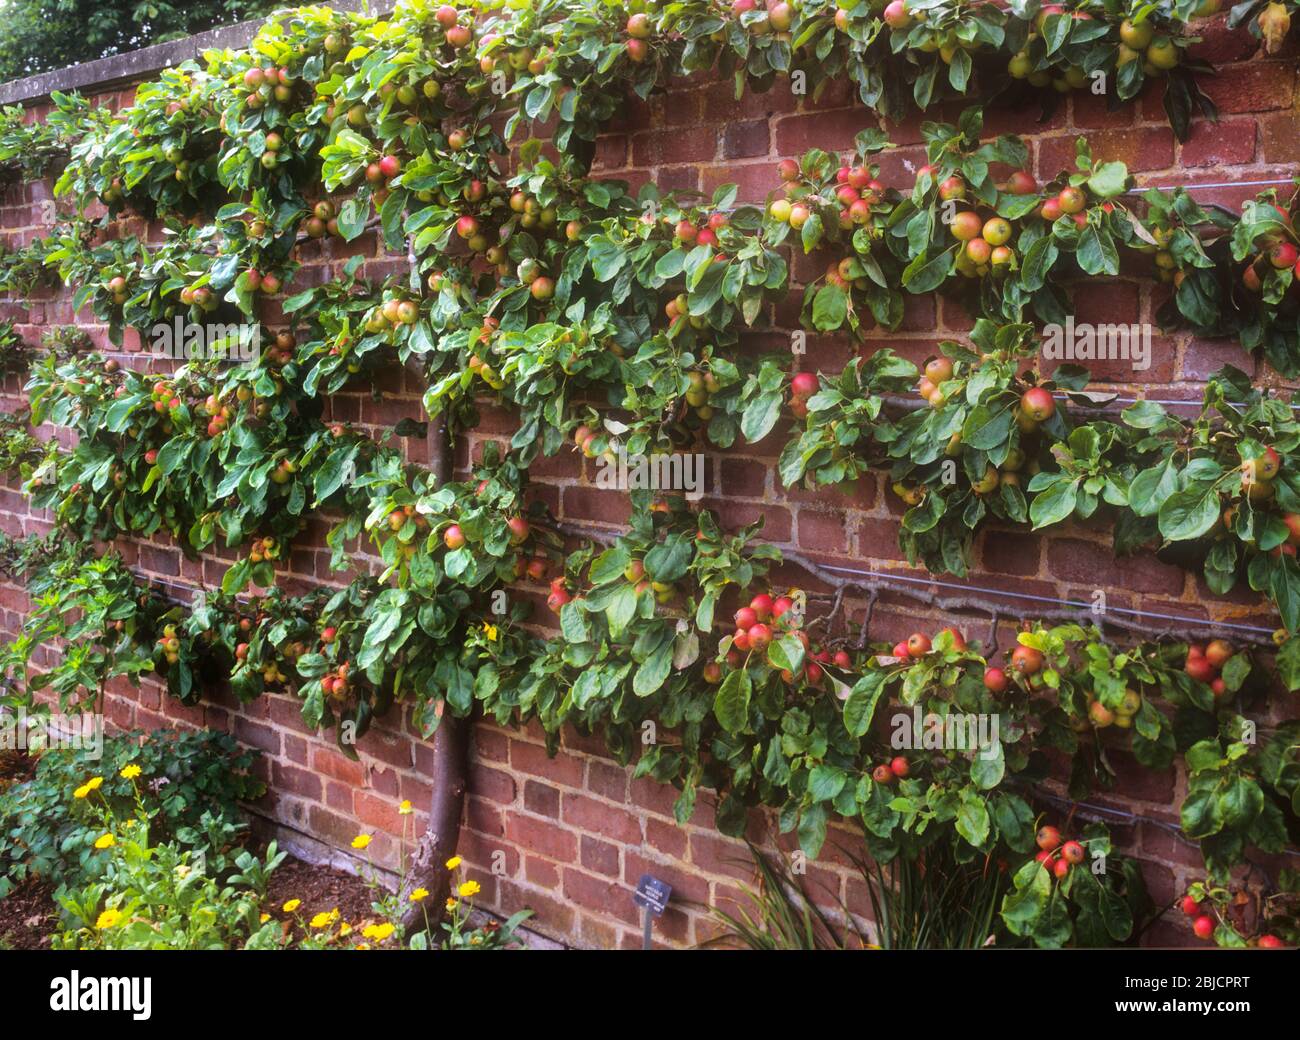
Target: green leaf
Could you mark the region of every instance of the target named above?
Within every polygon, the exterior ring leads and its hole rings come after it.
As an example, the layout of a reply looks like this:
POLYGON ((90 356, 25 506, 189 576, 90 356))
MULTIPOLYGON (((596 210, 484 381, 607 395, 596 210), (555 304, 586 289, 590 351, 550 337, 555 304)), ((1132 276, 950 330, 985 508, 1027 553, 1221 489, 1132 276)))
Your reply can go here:
POLYGON ((742 668, 729 672, 721 684, 715 697, 714 714, 719 724, 729 733, 739 733, 746 728, 752 688, 752 684, 746 670, 742 668))

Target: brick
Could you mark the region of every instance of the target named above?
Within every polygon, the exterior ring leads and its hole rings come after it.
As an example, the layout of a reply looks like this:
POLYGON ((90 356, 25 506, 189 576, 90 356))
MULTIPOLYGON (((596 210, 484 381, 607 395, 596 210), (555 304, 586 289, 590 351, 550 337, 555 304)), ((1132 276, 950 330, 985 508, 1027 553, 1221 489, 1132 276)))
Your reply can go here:
POLYGON ((582 835, 580 843, 580 862, 583 867, 598 874, 614 877, 620 876, 619 846, 602 841, 589 835, 582 835))
POLYGON ((1062 538, 1049 543, 1047 555, 1049 571, 1057 577, 1090 587, 1117 587, 1139 592, 1152 592, 1170 594, 1180 593, 1185 586, 1185 573, 1179 568, 1161 563, 1153 557, 1140 556, 1116 560, 1109 546, 1062 538))
MULTIPOLYGON (((1290 109, 1295 95, 1296 69, 1289 63, 1254 61, 1220 68, 1214 76, 1204 77, 1200 87, 1217 106, 1222 115, 1290 109)), ((1216 136, 1222 128, 1222 123, 1217 127, 1201 126, 1193 137, 1216 136)))
POLYGON ((642 837, 641 827, 636 816, 629 812, 583 795, 566 794, 563 801, 563 818, 565 823, 576 828, 598 834, 626 844, 639 844, 642 837))
POLYGON ((544 747, 519 741, 512 741, 510 749, 510 763, 515 770, 550 779, 567 786, 576 787, 581 785, 583 768, 580 761, 565 757, 549 758, 544 747))
POLYGON ((572 862, 576 861, 577 841, 575 833, 547 821, 521 815, 512 815, 506 819, 506 838, 513 844, 561 862, 572 862))
POLYGON ((1216 125, 1212 134, 1203 132, 1195 135, 1180 147, 1180 159, 1182 164, 1189 167, 1246 164, 1254 161, 1256 153, 1256 125, 1254 119, 1238 119, 1229 121, 1221 121, 1216 125))
POLYGON ((722 156, 729 159, 767 155, 769 147, 769 128, 767 120, 752 120, 743 122, 731 122, 725 125, 723 132, 722 156))
POLYGON ((524 785, 524 806, 531 812, 554 819, 558 819, 560 814, 560 792, 555 788, 533 780, 527 780, 524 785))

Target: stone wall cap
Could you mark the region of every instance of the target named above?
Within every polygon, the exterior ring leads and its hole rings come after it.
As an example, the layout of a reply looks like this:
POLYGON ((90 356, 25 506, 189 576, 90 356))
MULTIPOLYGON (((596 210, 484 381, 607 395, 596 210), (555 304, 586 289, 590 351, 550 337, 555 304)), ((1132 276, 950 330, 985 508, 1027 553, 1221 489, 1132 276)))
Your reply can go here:
MULTIPOLYGON (((32 105, 48 99, 54 91, 77 91, 97 93, 118 86, 141 80, 150 75, 197 57, 209 49, 244 47, 252 40, 268 16, 213 29, 194 35, 0 84, 0 104, 32 105)), ((320 5, 344 11, 358 11, 371 7, 379 14, 392 9, 392 3, 367 4, 367 0, 324 0, 320 5)), ((294 6, 287 3, 282 10, 294 6)))

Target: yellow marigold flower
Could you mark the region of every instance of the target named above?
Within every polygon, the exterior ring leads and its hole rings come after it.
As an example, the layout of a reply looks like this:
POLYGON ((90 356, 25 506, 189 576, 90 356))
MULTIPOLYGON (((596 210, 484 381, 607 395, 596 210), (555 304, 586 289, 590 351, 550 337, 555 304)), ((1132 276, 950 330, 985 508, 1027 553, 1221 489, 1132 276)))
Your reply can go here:
POLYGON ((448 860, 445 865, 447 870, 454 870, 460 866, 462 862, 462 858, 457 855, 448 860))
POLYGON ((321 912, 314 915, 310 922, 310 927, 314 929, 322 929, 327 927, 332 923, 333 918, 330 912, 321 912))
POLYGON ((398 811, 400 815, 409 815, 413 813, 413 807, 410 800, 404 800, 400 803, 398 811))
POLYGON ((459 885, 458 892, 462 898, 468 898, 477 894, 481 891, 481 887, 478 882, 471 880, 459 885))
POLYGON ((494 642, 498 640, 498 630, 496 626, 488 622, 484 622, 482 627, 484 632, 489 640, 494 642))
POLYGON ((395 930, 395 926, 391 923, 386 923, 375 926, 372 936, 376 941, 382 942, 392 936, 395 930))
POLYGON ((340 927, 340 936, 344 937, 350 934, 353 930, 352 926, 347 922, 343 922, 340 927))
POLYGON ((362 935, 366 938, 375 938, 376 931, 378 927, 375 923, 371 923, 364 926, 362 930, 362 935))
POLYGON ((94 843, 95 848, 100 849, 108 849, 116 844, 114 836, 110 833, 106 833, 97 839, 94 843))
POLYGON ((83 785, 75 789, 74 794, 74 798, 79 799, 84 799, 89 795, 91 788, 87 785, 83 785))
POLYGON ((445 905, 447 910, 453 910, 458 906, 458 901, 454 898, 448 898, 445 905))
POLYGON ((409 897, 411 902, 419 902, 425 899, 430 894, 427 890, 421 887, 414 890, 409 897))
POLYGON ((120 775, 124 778, 129 780, 141 776, 142 770, 140 766, 134 763, 126 766, 120 771, 120 775))
POLYGON ((85 786, 91 791, 97 790, 103 785, 103 778, 99 776, 95 776, 89 780, 85 786))
POLYGON ((352 840, 351 844, 354 849, 363 850, 367 848, 371 842, 373 836, 366 834, 362 834, 357 836, 352 840))
POLYGON ((270 918, 270 915, 267 913, 262 913, 259 918, 259 923, 265 924, 270 918))
POLYGON ((113 927, 121 920, 122 916, 121 911, 114 909, 107 909, 99 915, 96 924, 96 928, 101 930, 113 927))
POLYGON ((283 912, 291 913, 297 910, 301 905, 301 900, 295 898, 284 903, 282 907, 283 912))

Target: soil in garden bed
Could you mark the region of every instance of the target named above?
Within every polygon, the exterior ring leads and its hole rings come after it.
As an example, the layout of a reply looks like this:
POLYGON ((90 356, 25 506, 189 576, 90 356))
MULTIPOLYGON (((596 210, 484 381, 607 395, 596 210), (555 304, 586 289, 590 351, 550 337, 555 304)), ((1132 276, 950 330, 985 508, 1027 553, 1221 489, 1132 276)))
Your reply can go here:
POLYGON ((294 918, 306 922, 316 914, 338 909, 341 920, 348 922, 358 932, 365 923, 379 920, 370 905, 381 892, 373 893, 359 877, 329 866, 315 866, 288 857, 269 878, 265 911, 275 918, 286 922, 294 918), (283 913, 282 906, 293 898, 301 901, 301 906, 292 914, 283 913))
MULTIPOLYGON (((353 925, 358 932, 365 923, 376 920, 377 916, 371 908, 372 893, 361 878, 328 866, 314 866, 291 858, 285 860, 269 879, 268 894, 263 909, 274 918, 288 923, 296 919, 307 923, 316 913, 338 909, 341 919, 353 925), (283 913, 282 906, 291 899, 300 899, 301 905, 294 914, 283 913)), ((49 936, 59 928, 59 917, 50 886, 39 882, 28 882, 0 901, 0 949, 33 950, 49 950, 49 936)))
POLYGON ((0 949, 29 950, 49 950, 49 937, 58 927, 58 914, 49 885, 39 882, 28 882, 0 901, 0 949))

